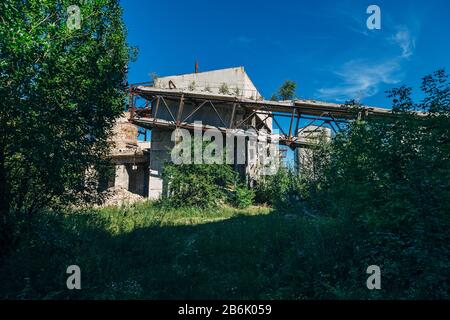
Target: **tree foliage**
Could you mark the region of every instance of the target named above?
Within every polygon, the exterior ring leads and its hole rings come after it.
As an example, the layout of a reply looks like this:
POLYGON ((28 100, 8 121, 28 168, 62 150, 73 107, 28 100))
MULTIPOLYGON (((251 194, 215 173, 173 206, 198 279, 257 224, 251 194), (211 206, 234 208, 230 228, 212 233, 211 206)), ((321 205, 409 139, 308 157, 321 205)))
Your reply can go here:
POLYGON ((278 94, 279 100, 291 100, 295 97, 295 93, 296 87, 297 86, 295 82, 290 80, 286 80, 279 89, 278 94))
POLYGON ((358 258, 366 263, 379 265, 383 269, 384 288, 394 296, 399 294, 419 298, 450 297, 450 284, 446 276, 450 271, 450 215, 450 86, 447 75, 442 69, 422 80, 423 101, 415 103, 411 97, 412 90, 407 87, 401 87, 388 92, 393 101, 395 116, 388 119, 371 118, 352 123, 349 129, 337 136, 327 159, 320 168, 321 177, 311 183, 312 201, 318 212, 330 215, 352 226, 353 239, 358 245, 359 251, 354 251, 358 258), (425 116, 418 115, 414 110, 428 112, 425 116))
POLYGON ((163 195, 162 204, 172 207, 195 207, 205 209, 219 206, 226 203, 234 205, 240 208, 247 207, 253 203, 254 192, 248 189, 237 172, 233 170, 232 166, 226 163, 227 157, 225 153, 221 155, 223 163, 213 163, 212 159, 213 155, 208 155, 207 149, 217 149, 216 141, 202 141, 202 139, 195 138, 190 142, 191 154, 194 154, 196 148, 200 145, 203 151, 203 158, 201 163, 184 163, 180 164, 166 163, 164 167, 163 176, 164 181, 167 192, 163 195))
POLYGON ((215 207, 227 201, 234 187, 236 180, 236 174, 229 165, 223 164, 166 164, 164 168, 164 178, 167 185, 168 192, 162 202, 173 207, 191 207, 206 208, 215 207))
MULTIPOLYGON (((450 283, 447 276, 450 271, 450 162, 450 84, 445 71, 439 70, 422 79, 423 99, 416 103, 412 98, 412 89, 405 86, 387 91, 392 101, 393 116, 380 118, 361 118, 350 123, 348 128, 340 132, 331 143, 324 143, 314 150, 314 173, 302 172, 300 177, 282 171, 258 187, 258 201, 265 197, 280 211, 300 214, 311 213, 316 218, 311 223, 318 228, 322 218, 333 219, 335 223, 334 240, 340 247, 332 246, 339 258, 328 262, 335 265, 345 276, 336 277, 332 282, 333 287, 345 296, 353 296, 361 286, 355 282, 355 287, 349 287, 348 279, 360 279, 362 270, 354 267, 355 263, 359 266, 379 265, 382 271, 383 292, 377 297, 392 298, 450 298, 450 283)), ((345 104, 357 114, 361 111, 361 105, 353 100, 345 104)), ((311 263, 324 260, 314 258, 311 263)))
POLYGON ((22 212, 30 214, 52 203, 66 203, 88 196, 95 187, 96 176, 104 169, 109 146, 107 140, 114 120, 124 109, 126 81, 126 71, 130 51, 125 41, 126 35, 118 0, 91 0, 87 1, 57 0, 31 0, 23 1, 5 0, 0 3, 0 145, 0 194, 2 227, 6 229, 7 212, 22 212), (79 5, 82 19, 79 30, 67 27, 68 9, 72 5, 79 5))

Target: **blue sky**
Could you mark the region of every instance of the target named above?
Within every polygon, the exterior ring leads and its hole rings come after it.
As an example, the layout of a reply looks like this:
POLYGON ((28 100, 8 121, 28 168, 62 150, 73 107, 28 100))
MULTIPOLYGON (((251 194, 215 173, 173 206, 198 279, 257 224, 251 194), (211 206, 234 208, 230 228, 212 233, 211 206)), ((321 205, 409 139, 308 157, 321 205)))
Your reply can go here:
POLYGON ((123 0, 124 17, 128 30, 128 42, 139 48, 138 61, 130 65, 129 83, 150 81, 150 72, 156 72, 159 76, 192 72, 197 59, 202 71, 243 65, 262 95, 269 98, 285 79, 297 81, 299 97, 338 102, 354 97, 369 105, 390 107, 389 101, 385 96, 384 90, 406 84, 418 89, 421 77, 441 67, 450 70, 450 2, 442 0, 414 1, 360 1, 356 0, 338 1, 234 1, 183 1, 179 0, 161 1, 123 0), (365 26, 368 15, 365 11, 370 4, 377 4, 381 10, 381 30, 370 30, 365 26))

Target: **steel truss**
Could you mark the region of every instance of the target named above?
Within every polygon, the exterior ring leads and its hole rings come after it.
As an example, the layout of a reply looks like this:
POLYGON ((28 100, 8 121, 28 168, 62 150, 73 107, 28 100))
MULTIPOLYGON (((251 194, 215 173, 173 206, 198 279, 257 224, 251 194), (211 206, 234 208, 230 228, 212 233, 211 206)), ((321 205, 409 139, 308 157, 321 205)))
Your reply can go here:
POLYGON ((263 129, 271 131, 264 122, 271 117, 274 126, 279 130, 279 134, 271 136, 281 144, 294 149, 298 147, 310 147, 314 144, 308 138, 316 131, 325 126, 329 127, 335 133, 346 128, 349 121, 362 117, 373 116, 393 116, 392 112, 387 109, 368 107, 351 108, 336 104, 309 100, 299 100, 280 102, 263 100, 259 101, 226 95, 156 88, 151 86, 133 85, 130 89, 130 100, 129 105, 130 121, 140 127, 151 130, 156 127, 173 129, 180 128, 191 130, 197 129, 192 120, 194 115, 203 108, 209 108, 210 114, 216 116, 221 125, 215 128, 209 125, 202 125, 201 129, 205 130, 213 128, 219 130, 225 134, 231 129, 241 129, 246 130, 251 128, 259 132, 263 129), (230 107, 231 115, 225 119, 218 110, 217 105, 230 107), (289 128, 284 128, 276 118, 285 117, 289 118, 289 128), (163 108, 168 112, 169 120, 158 118, 159 113, 163 108), (316 124, 316 129, 302 136, 302 132, 311 124, 316 124), (195 107, 189 113, 185 112, 186 102, 195 107), (302 118, 308 121, 307 125, 300 126, 302 118), (242 120, 237 120, 236 113, 243 114, 242 120), (144 100, 144 104, 138 104, 144 100))

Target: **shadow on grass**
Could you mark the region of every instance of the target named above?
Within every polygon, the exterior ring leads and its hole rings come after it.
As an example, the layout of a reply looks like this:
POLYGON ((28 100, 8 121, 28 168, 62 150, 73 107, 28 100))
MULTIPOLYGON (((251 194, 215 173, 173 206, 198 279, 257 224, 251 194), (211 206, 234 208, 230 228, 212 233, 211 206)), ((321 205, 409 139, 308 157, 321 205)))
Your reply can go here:
MULTIPOLYGON (((272 299, 345 298, 352 295, 342 292, 340 279, 346 279, 345 286, 352 287, 364 283, 365 275, 359 272, 360 278, 353 277, 348 263, 351 259, 352 247, 345 241, 345 230, 338 230, 333 220, 314 220, 273 212, 269 214, 248 216, 240 215, 216 222, 193 225, 132 227, 130 232, 110 232, 109 223, 92 214, 41 219, 39 225, 35 224, 20 247, 8 257, 0 268, 0 297, 8 299, 215 299, 272 299), (66 285, 66 268, 70 265, 77 265, 81 268, 82 290, 67 290, 66 285)), ((119 219, 127 219, 126 215, 119 219)))

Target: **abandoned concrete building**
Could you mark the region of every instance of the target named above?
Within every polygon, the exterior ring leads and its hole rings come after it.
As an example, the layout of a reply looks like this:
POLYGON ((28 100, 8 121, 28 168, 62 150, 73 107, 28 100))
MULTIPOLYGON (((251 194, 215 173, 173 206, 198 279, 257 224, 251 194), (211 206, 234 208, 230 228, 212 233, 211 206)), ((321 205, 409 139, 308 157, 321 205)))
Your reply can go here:
MULTIPOLYGON (((134 194, 151 199, 159 198, 165 189, 162 177, 164 163, 170 161, 170 151, 173 147, 172 132, 179 127, 191 131, 200 123, 201 130, 215 128, 225 135, 231 130, 255 130, 257 136, 269 135, 270 140, 295 150, 294 161, 297 169, 308 168, 309 154, 308 148, 322 137, 330 139, 334 133, 341 129, 341 124, 356 117, 372 115, 384 116, 390 114, 389 110, 380 108, 362 107, 358 114, 338 104, 312 100, 270 101, 263 98, 245 71, 243 67, 216 70, 155 78, 153 82, 131 86, 129 109, 122 118, 118 119, 114 131, 115 147, 111 156, 115 169, 115 177, 109 181, 108 186, 125 189, 134 194), (151 141, 138 141, 139 130, 151 130, 151 141), (280 122, 283 116, 289 121, 280 122)), ((259 177, 261 164, 248 161, 233 167, 245 176, 250 185, 259 177)), ((278 159, 279 155, 275 149, 268 152, 278 159)))
MULTIPOLYGON (((151 129, 151 141, 138 141, 138 126, 129 121, 131 113, 127 112, 122 118, 118 119, 114 128, 114 142, 115 146, 112 153, 112 162, 115 166, 115 177, 109 181, 108 187, 122 188, 141 196, 156 199, 160 197, 164 189, 162 175, 163 166, 166 161, 170 161, 170 151, 175 143, 171 140, 173 128, 155 127, 151 129)), ((257 100, 262 100, 262 97, 242 67, 157 78, 153 84, 153 88, 165 89, 170 88, 197 93, 205 93, 234 96, 257 100)), ((189 122, 200 122, 204 125, 211 127, 218 127, 222 125, 221 120, 230 116, 232 111, 228 106, 220 104, 211 105, 212 109, 201 109, 193 103, 186 101, 184 105, 184 114, 190 117, 189 122)), ((163 107, 159 105, 158 122, 170 122, 173 115, 177 113, 175 102, 165 98, 163 107)), ((255 125, 262 126, 270 133, 272 128, 271 118, 256 114, 253 120, 255 125)), ((243 174, 252 177, 257 175, 257 165, 247 164, 234 167, 243 174)), ((235 116, 237 120, 243 121, 244 113, 237 113, 235 116)))
POLYGON ((148 194, 148 175, 150 142, 144 141, 138 141, 138 127, 128 121, 130 113, 126 113, 116 121, 113 131, 113 138, 114 146, 111 155, 111 161, 114 166, 115 175, 108 181, 108 187, 122 188, 145 198, 148 194))

